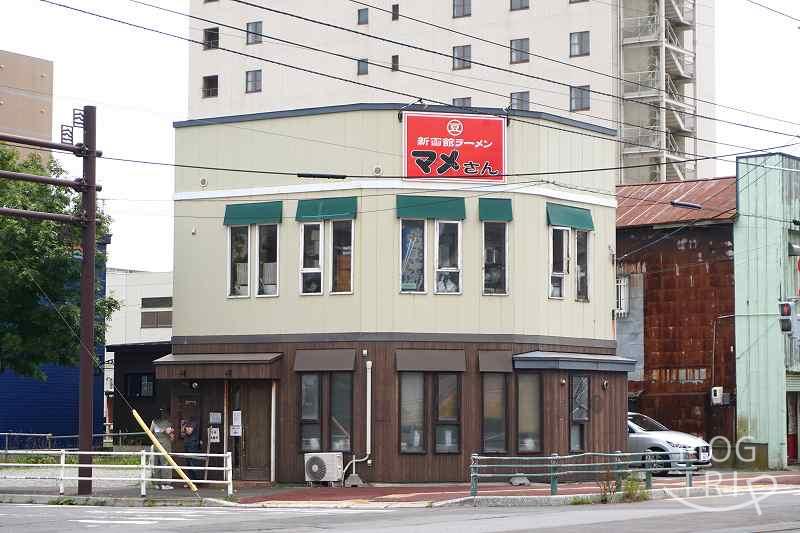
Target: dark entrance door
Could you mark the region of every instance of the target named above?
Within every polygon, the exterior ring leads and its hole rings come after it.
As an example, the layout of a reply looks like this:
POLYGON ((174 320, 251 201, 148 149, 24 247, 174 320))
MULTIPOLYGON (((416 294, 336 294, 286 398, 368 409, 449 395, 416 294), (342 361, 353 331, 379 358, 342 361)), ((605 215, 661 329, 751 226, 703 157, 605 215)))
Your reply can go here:
POLYGON ((235 472, 238 478, 244 480, 270 480, 270 414, 271 382, 263 379, 258 381, 233 381, 231 385, 231 411, 229 419, 232 427, 238 416, 241 420, 241 436, 231 436, 235 472), (236 410, 242 414, 236 415, 236 410))

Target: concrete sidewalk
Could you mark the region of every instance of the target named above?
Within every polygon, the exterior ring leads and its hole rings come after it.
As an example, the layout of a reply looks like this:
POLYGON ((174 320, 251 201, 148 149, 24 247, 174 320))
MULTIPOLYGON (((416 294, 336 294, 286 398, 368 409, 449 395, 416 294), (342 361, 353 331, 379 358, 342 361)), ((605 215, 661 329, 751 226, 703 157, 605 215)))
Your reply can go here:
MULTIPOLYGON (((201 488, 198 495, 194 495, 180 483, 174 483, 175 490, 156 490, 149 487, 146 498, 139 497, 139 486, 129 483, 118 487, 95 482, 93 497, 81 498, 76 496, 77 486, 69 486, 64 498, 59 498, 54 482, 41 482, 37 485, 14 486, 11 480, 0 480, 0 503, 81 503, 99 505, 161 506, 228 506, 310 508, 378 508, 433 507, 462 504, 467 500, 471 502, 469 483, 419 484, 381 484, 360 488, 292 486, 245 483, 237 484, 234 496, 229 498, 224 488, 201 488)), ((535 483, 528 487, 513 487, 505 483, 480 483, 478 494, 481 501, 499 505, 504 501, 528 502, 532 505, 552 505, 567 504, 599 498, 600 488, 594 482, 561 483, 558 488, 558 496, 550 496, 549 484, 535 483)), ((774 482, 780 489, 800 488, 800 472, 737 473, 712 471, 693 475, 694 492, 707 491, 708 486, 718 493, 749 489, 751 484, 756 488, 770 488, 774 482), (763 475, 772 477, 759 479, 763 475)), ((682 476, 653 477, 653 496, 670 494, 686 487, 686 478, 682 476)))

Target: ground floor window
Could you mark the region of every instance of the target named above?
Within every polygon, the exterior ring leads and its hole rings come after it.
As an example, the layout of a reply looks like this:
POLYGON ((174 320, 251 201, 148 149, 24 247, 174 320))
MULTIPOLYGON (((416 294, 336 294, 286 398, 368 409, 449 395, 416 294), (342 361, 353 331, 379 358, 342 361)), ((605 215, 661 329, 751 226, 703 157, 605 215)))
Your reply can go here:
POLYGON ((322 447, 321 408, 321 383, 320 374, 315 373, 301 374, 300 381, 300 432, 301 450, 305 452, 316 451, 321 451, 322 447))
POLYGON ((424 415, 425 409, 424 374, 419 372, 402 372, 400 376, 400 452, 405 453, 424 453, 426 448, 424 436, 425 432, 425 419, 424 415))
POLYGON ((146 374, 130 374, 126 376, 126 396, 133 398, 152 398, 154 395, 154 374, 150 373, 146 374))
POLYGON ((461 453, 461 421, 460 378, 459 373, 402 372, 399 375, 400 397, 400 453, 424 453, 428 450, 427 443, 432 441, 434 452, 438 454, 461 453), (432 401, 428 400, 426 389, 433 391, 432 401), (433 434, 428 436, 428 426, 433 434))
POLYGON ((482 402, 483 406, 482 413, 482 451, 489 453, 503 453, 507 451, 506 397, 506 375, 502 373, 483 373, 482 378, 482 402))
POLYGON ((327 450, 347 452, 352 451, 353 411, 353 372, 332 372, 320 373, 300 373, 300 449, 305 452, 323 451, 324 443, 328 442, 327 450), (323 424, 323 418, 326 418, 327 424, 323 424))
POLYGON ((330 402, 331 406, 330 425, 330 450, 335 451, 342 451, 347 452, 352 450, 353 394, 353 378, 352 373, 332 373, 330 379, 330 402))
POLYGON ((459 400, 459 384, 458 375, 454 373, 436 374, 435 382, 436 390, 435 442, 435 453, 458 453, 460 449, 459 400))
POLYGON ((517 403, 518 433, 517 438, 519 453, 537 453, 542 451, 542 398, 541 375, 533 373, 522 373, 517 375, 517 403))
POLYGON ((589 377, 584 375, 575 375, 570 377, 570 452, 586 451, 586 427, 589 421, 589 377))

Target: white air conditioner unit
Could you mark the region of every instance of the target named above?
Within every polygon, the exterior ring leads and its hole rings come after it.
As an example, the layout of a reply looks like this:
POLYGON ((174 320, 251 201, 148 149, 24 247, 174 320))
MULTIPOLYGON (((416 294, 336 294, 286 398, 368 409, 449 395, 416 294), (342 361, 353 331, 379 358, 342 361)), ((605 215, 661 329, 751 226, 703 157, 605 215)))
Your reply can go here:
POLYGON ((330 453, 308 453, 304 455, 305 471, 305 480, 308 482, 337 482, 342 480, 343 476, 343 454, 340 452, 332 452, 330 453))

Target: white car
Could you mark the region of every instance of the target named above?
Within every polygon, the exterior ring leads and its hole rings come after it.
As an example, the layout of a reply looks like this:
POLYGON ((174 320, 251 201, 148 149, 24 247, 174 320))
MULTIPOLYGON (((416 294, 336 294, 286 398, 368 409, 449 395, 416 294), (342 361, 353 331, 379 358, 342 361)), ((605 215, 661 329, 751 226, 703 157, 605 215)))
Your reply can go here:
POLYGON ((628 433, 628 452, 635 453, 642 453, 642 460, 659 460, 656 467, 663 468, 665 472, 675 470, 684 469, 688 466, 701 467, 711 467, 711 448, 709 443, 695 436, 682 432, 672 431, 653 419, 642 414, 629 412, 627 417, 628 433))

